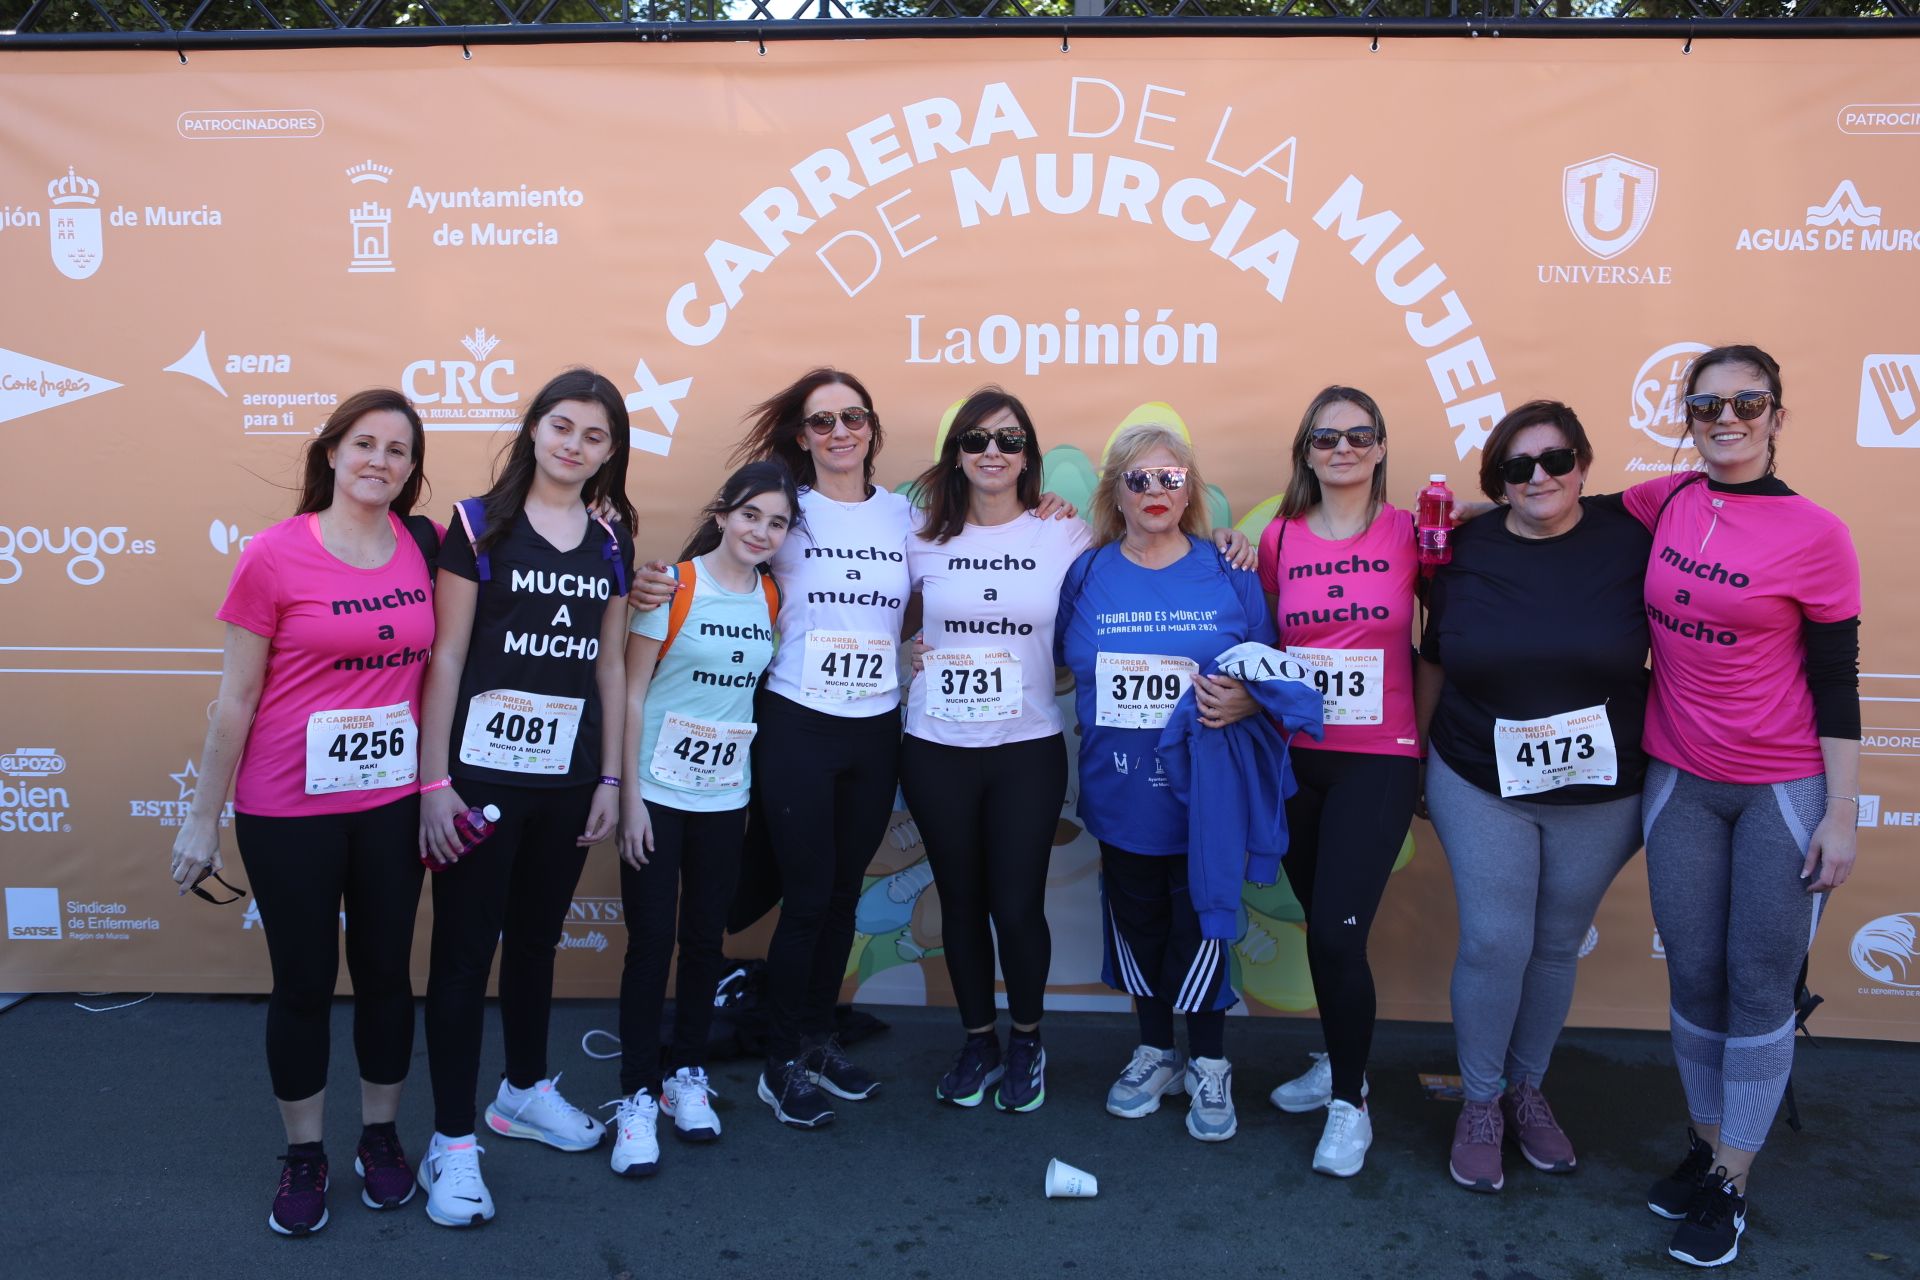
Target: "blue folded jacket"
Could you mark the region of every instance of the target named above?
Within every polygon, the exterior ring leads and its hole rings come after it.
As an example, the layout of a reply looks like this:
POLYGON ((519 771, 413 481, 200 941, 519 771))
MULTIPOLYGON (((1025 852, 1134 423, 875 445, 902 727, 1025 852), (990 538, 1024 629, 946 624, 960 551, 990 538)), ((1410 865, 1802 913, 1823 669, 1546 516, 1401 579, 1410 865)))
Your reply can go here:
POLYGON ((1202 674, 1219 674, 1241 681, 1265 712, 1217 729, 1201 725, 1195 693, 1190 687, 1182 696, 1158 740, 1158 753, 1174 794, 1188 807, 1188 887, 1205 939, 1233 939, 1243 881, 1274 884, 1289 841, 1284 801, 1298 790, 1288 756, 1292 733, 1303 730, 1319 741, 1323 736, 1323 702, 1301 663, 1271 646, 1250 642, 1236 645, 1202 665, 1202 674))

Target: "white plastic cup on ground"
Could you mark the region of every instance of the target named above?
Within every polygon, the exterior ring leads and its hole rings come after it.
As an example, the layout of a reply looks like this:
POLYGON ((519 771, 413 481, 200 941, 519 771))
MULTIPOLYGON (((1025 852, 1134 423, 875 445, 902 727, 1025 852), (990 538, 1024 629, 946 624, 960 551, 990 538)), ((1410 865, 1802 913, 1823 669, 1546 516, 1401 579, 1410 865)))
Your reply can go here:
POLYGON ((1050 1160, 1045 1177, 1045 1193, 1048 1198, 1091 1198, 1098 1194, 1098 1182, 1096 1176, 1056 1159, 1050 1160))

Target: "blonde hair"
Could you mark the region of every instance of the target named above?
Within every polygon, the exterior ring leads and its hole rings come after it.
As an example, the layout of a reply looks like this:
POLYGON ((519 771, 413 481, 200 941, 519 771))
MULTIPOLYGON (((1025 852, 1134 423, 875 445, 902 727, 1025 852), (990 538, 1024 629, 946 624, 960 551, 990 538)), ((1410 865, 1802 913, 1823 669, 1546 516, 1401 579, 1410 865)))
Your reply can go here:
POLYGON ((1126 531, 1118 497, 1123 473, 1134 468, 1138 459, 1157 448, 1163 448, 1173 455, 1176 465, 1186 468, 1187 506, 1179 525, 1183 532, 1205 539, 1213 529, 1203 481, 1191 443, 1175 429, 1159 423, 1141 423, 1126 428, 1113 439, 1107 451, 1099 481, 1089 504, 1088 518, 1097 546, 1119 539, 1126 531))

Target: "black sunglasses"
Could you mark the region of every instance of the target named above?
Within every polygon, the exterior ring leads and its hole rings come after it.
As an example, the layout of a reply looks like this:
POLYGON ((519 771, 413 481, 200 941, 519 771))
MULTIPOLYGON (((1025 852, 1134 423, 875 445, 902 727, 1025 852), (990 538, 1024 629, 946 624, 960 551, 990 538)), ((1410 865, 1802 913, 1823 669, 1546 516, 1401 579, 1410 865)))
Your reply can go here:
POLYGON ((1028 434, 1017 428, 1000 428, 991 432, 980 428, 974 428, 961 433, 957 440, 960 450, 969 454, 983 454, 991 441, 997 444, 1002 455, 1025 454, 1028 442, 1028 434))
POLYGON ((247 896, 247 890, 232 885, 225 880, 208 866, 190 887, 190 893, 213 905, 229 905, 247 896), (202 886, 207 879, 212 879, 233 896, 224 898, 217 898, 202 886))
POLYGON ((1357 427, 1344 430, 1329 428, 1315 428, 1309 432, 1308 441, 1311 448, 1322 451, 1330 451, 1336 448, 1343 437, 1354 450, 1363 451, 1374 446, 1380 435, 1374 427, 1357 427))
POLYGON ((1702 422, 1717 421, 1728 403, 1732 404, 1736 418, 1746 422, 1757 419, 1766 412, 1773 399, 1771 391, 1753 389, 1738 392, 1730 398, 1708 393, 1693 394, 1683 398, 1692 419, 1702 422))
POLYGON ((1537 456, 1513 455, 1498 464, 1498 471, 1505 483, 1516 486, 1525 485, 1531 478, 1536 465, 1550 477, 1565 476, 1577 466, 1577 451, 1570 447, 1561 447, 1544 451, 1537 456))

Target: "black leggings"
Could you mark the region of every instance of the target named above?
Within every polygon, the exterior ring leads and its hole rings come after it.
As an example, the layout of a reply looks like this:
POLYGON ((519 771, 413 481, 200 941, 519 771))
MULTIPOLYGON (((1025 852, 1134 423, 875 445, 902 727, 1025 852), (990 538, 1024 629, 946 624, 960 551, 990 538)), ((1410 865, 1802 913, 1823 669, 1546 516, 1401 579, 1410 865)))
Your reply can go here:
POLYGON ((502 815, 495 832, 462 859, 432 876, 434 915, 425 1020, 437 1131, 451 1138, 473 1133, 487 981, 497 945, 500 951, 499 995, 508 1082, 524 1089, 547 1077, 546 1050, 556 948, 588 850, 574 843, 584 830, 596 783, 554 788, 521 787, 460 780, 456 788, 469 806, 497 805, 502 815))
POLYGON ((1110 985, 1133 994, 1142 1044, 1165 1051, 1175 1048, 1174 1023, 1176 1004, 1186 1015, 1190 1054, 1195 1057, 1224 1058, 1225 1011, 1235 1003, 1227 941, 1205 939, 1189 891, 1188 855, 1141 855, 1100 840, 1105 924, 1105 977, 1110 985))
POLYGON ((854 916, 864 873, 876 854, 890 819, 898 780, 900 721, 897 710, 866 718, 840 717, 817 711, 762 689, 756 700, 757 735, 752 747, 755 800, 765 824, 783 887, 780 913, 767 949, 770 1062, 795 1058, 805 1037, 829 1034, 854 935, 854 916))
POLYGON ((902 748, 901 783, 924 842, 939 898, 945 958, 963 1026, 973 1030, 995 1024, 995 937, 1012 1022, 1031 1026, 1041 1019, 1052 943, 1045 913, 1046 878, 1067 781, 1064 737, 1058 735, 989 747, 950 747, 908 735, 902 748))
POLYGON ((1408 831, 1418 787, 1418 760, 1409 757, 1320 750, 1297 750, 1290 756, 1300 789, 1286 804, 1291 844, 1282 865, 1306 916, 1308 961, 1331 1068, 1333 1096, 1359 1107, 1376 1015, 1375 987, 1367 955, 1368 936, 1391 870, 1408 831))
POLYGON ((643 1087, 658 1088, 664 1075, 682 1067, 704 1067, 714 1010, 713 999, 723 963, 722 940, 727 912, 738 881, 745 826, 745 808, 696 813, 647 800, 654 846, 646 866, 638 870, 621 861, 620 880, 628 939, 620 987, 621 1092, 628 1095, 643 1087), (664 1064, 661 1057, 661 1010, 676 938, 678 942, 673 1038, 664 1064))
POLYGON ((345 909, 345 951, 354 994, 354 1042, 362 1080, 378 1085, 398 1084, 407 1075, 415 1033, 410 958, 423 869, 417 857, 418 796, 407 796, 368 811, 304 817, 235 816, 239 850, 266 939, 273 980, 266 1022, 267 1061, 276 1098, 292 1103, 323 1092, 329 1067, 331 1008, 337 980, 342 904, 345 909))

